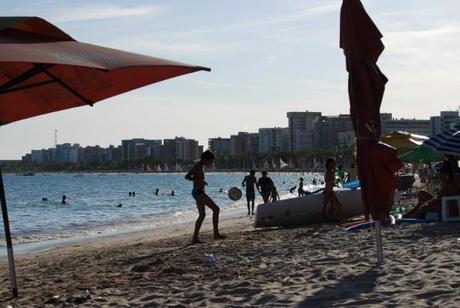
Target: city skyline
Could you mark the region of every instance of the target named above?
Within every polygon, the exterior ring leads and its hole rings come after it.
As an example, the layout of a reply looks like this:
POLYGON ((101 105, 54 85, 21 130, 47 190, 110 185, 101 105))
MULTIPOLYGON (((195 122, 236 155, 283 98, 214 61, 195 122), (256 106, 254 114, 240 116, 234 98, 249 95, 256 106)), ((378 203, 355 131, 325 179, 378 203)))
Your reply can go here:
MULTIPOLYGON (((348 114, 349 108, 344 55, 338 46, 340 1, 333 0, 291 1, 268 0, 244 1, 210 1, 198 0, 188 4, 181 1, 128 1, 62 1, 42 0, 33 2, 19 1, 0 4, 4 16, 40 16, 55 24, 77 40, 183 62, 211 67, 213 71, 183 76, 115 97, 92 107, 82 107, 14 123, 0 128, 0 159, 16 159, 32 148, 46 148, 54 145, 54 129, 59 129, 59 140, 78 140, 82 144, 96 144, 107 146, 119 140, 140 136, 160 138, 187 135, 205 145, 210 136, 225 136, 240 131, 255 131, 259 127, 286 127, 285 111, 321 110, 325 114, 348 114)), ((379 60, 379 66, 389 78, 381 112, 392 112, 396 118, 425 118, 442 110, 457 110, 459 103, 457 89, 460 79, 457 73, 460 65, 457 55, 460 45, 456 38, 460 32, 460 25, 456 13, 460 8, 460 1, 447 0, 441 5, 425 0, 387 1, 363 0, 364 6, 382 33, 386 48, 379 60)))
MULTIPOLYGON (((55 143, 54 147, 35 149, 22 155, 22 160, 32 152, 32 161, 34 161, 33 152, 48 151, 65 147, 79 149, 89 148, 93 156, 95 148, 107 152, 95 153, 110 156, 114 155, 122 159, 131 160, 134 156, 138 158, 151 157, 161 159, 165 158, 170 159, 172 154, 179 161, 192 161, 198 158, 206 147, 218 154, 250 154, 259 153, 263 154, 283 152, 295 152, 318 148, 327 149, 339 145, 345 144, 349 145, 353 143, 354 136, 350 114, 328 115, 323 115, 322 112, 311 111, 297 112, 288 111, 286 115, 288 119, 288 127, 270 127, 258 128, 256 132, 234 132, 226 136, 208 136, 206 143, 202 143, 189 136, 179 136, 164 138, 153 137, 147 138, 138 136, 134 138, 120 140, 117 144, 110 144, 104 147, 98 144, 82 146, 78 141, 68 141, 59 143, 57 139, 57 130, 54 131, 55 143), (122 151, 113 155, 112 151, 122 151), (127 153, 134 150, 137 154, 127 153), (131 147, 130 151, 127 146, 131 147)), ((420 119, 394 118, 392 113, 381 113, 382 129, 383 134, 395 131, 406 131, 413 134, 429 136, 460 126, 460 120, 459 111, 440 111, 439 115, 433 115, 428 119, 420 119)), ((80 154, 75 153, 75 162, 80 154)))

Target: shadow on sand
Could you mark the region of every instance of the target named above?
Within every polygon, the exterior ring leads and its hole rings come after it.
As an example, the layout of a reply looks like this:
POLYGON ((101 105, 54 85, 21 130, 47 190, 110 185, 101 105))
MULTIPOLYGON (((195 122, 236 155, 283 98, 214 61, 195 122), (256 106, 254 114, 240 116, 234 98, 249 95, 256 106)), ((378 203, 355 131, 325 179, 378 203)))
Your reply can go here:
POLYGON ((373 292, 376 285, 376 281, 380 274, 378 268, 374 267, 358 275, 349 275, 331 285, 326 286, 321 289, 298 304, 298 307, 315 307, 354 306, 362 304, 376 304, 381 301, 378 299, 366 299, 362 301, 358 299, 361 294, 369 293, 373 292), (354 301, 348 301, 352 299, 354 301))

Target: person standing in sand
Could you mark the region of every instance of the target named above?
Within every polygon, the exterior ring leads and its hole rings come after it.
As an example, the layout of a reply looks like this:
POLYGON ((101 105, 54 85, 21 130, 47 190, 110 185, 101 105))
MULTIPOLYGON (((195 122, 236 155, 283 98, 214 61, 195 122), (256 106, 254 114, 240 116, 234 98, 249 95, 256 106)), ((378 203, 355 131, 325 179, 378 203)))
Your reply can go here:
POLYGON ((262 177, 258 180, 257 184, 259 192, 262 196, 264 203, 268 203, 269 201, 270 196, 271 196, 274 185, 273 181, 267 175, 267 171, 262 171, 262 177))
POLYGON ((210 166, 215 159, 215 155, 210 151, 208 150, 203 152, 200 159, 185 176, 185 179, 193 182, 193 186, 192 195, 195 200, 199 215, 196 221, 192 240, 192 244, 203 243, 197 238, 203 221, 205 217, 205 206, 209 207, 213 212, 212 221, 213 223, 214 239, 222 239, 227 238, 220 234, 218 230, 219 213, 220 209, 215 203, 205 192, 205 186, 209 184, 205 181, 204 168, 206 166, 210 166))
POLYGON ((328 205, 334 203, 336 207, 337 218, 341 221, 343 220, 342 213, 342 206, 335 193, 333 189, 335 184, 336 160, 332 157, 327 159, 326 164, 326 169, 324 174, 324 178, 325 186, 323 194, 323 207, 322 212, 321 223, 325 221, 326 218, 328 205))
POLYGON ((298 195, 298 197, 304 196, 305 195, 304 186, 304 179, 302 176, 299 180, 298 195))
POLYGON ((250 204, 252 201, 252 215, 254 215, 255 191, 255 185, 259 191, 259 189, 255 175, 255 170, 251 170, 249 175, 245 176, 244 180, 243 178, 242 186, 247 188, 246 189, 247 206, 248 210, 248 217, 251 213, 250 208, 250 204))

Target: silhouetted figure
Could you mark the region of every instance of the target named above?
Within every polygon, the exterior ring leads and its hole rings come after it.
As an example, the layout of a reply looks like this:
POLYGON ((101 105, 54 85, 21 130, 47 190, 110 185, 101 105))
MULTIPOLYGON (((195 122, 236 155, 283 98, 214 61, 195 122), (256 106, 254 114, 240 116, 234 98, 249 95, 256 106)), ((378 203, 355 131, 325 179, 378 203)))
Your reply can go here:
POLYGON ((132 192, 129 192, 129 197, 132 197, 132 192))
POLYGON ((135 197, 135 192, 132 192, 132 196, 135 197))
POLYGON ((304 178, 302 177, 299 179, 300 183, 299 181, 298 193, 298 197, 304 196, 305 194, 305 192, 303 188, 304 184, 304 178))
POLYGON ((171 196, 175 196, 175 193, 173 189, 171 192, 171 196))
POLYGON ((313 178, 312 183, 312 185, 317 185, 317 179, 315 178, 313 178))
POLYGON ((199 215, 196 221, 192 240, 192 244, 200 243, 198 237, 201 226, 205 216, 205 206, 209 207, 213 213, 212 218, 214 235, 214 239, 223 239, 226 237, 219 233, 218 226, 220 209, 210 197, 205 192, 205 186, 208 184, 205 180, 204 167, 212 165, 212 164, 215 159, 215 155, 211 151, 207 150, 201 154, 200 161, 195 164, 189 172, 185 175, 185 179, 193 182, 192 196, 195 200, 199 215))
POLYGON ((157 195, 159 194, 159 190, 157 187, 154 194, 157 195))
POLYGON ((250 207, 252 203, 252 213, 254 216, 255 191, 256 187, 259 191, 259 187, 257 183, 257 179, 255 176, 255 170, 251 170, 249 174, 250 175, 245 176, 242 182, 242 186, 247 188, 246 189, 246 195, 248 212, 248 216, 251 214, 250 207))
POLYGON ((49 200, 47 198, 43 197, 42 200, 43 202, 47 202, 49 200))
POLYGON ((122 207, 122 204, 121 203, 116 206, 118 207, 122 207))
POLYGON ((219 193, 222 193, 223 191, 222 187, 221 189, 220 187, 219 193))
POLYGON ((257 186, 259 192, 262 196, 264 203, 268 203, 269 201, 270 196, 271 196, 274 185, 273 181, 267 176, 267 171, 262 171, 262 177, 258 179, 257 186))
POLYGON ((65 205, 66 203, 67 205, 67 200, 66 202, 67 198, 66 195, 63 195, 62 197, 61 204, 65 205))

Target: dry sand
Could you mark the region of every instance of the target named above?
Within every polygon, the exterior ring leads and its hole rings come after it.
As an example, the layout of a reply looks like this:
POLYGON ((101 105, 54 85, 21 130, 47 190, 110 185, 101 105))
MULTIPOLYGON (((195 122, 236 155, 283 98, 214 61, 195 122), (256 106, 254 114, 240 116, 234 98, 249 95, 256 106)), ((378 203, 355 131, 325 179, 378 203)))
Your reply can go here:
POLYGON ((247 217, 225 219, 222 223, 223 231, 229 238, 221 241, 212 241, 208 220, 202 238, 207 243, 193 246, 188 245, 193 226, 184 226, 85 242, 31 256, 17 257, 17 269, 20 298, 11 300, 6 259, 0 262, 0 302, 16 307, 71 306, 102 307, 210 306, 221 307, 261 306, 340 307, 347 306, 458 307, 460 303, 460 239, 460 223, 436 224, 400 225, 384 229, 385 263, 380 267, 375 267, 375 242, 371 232, 347 233, 341 227, 334 225, 313 226, 288 229, 254 230, 247 217), (203 261, 203 255, 211 252, 215 257, 215 266, 207 267, 203 261))

